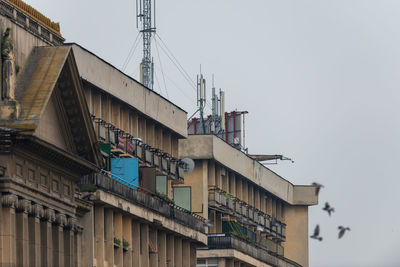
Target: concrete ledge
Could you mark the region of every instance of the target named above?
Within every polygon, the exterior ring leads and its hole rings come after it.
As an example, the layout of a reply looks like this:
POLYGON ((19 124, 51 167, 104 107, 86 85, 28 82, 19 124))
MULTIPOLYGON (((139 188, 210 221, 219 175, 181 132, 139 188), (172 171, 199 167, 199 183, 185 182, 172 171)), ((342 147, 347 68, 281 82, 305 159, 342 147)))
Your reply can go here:
POLYGON ((168 218, 158 213, 152 211, 147 208, 137 205, 131 202, 114 195, 108 192, 101 190, 97 190, 95 196, 95 200, 122 210, 142 219, 148 221, 150 224, 156 222, 160 227, 179 234, 185 237, 196 241, 206 245, 207 243, 207 236, 196 229, 192 229, 189 225, 184 225, 172 218, 168 218))
POLYGON ((128 187, 102 174, 96 174, 82 177, 78 184, 79 186, 88 185, 93 186, 96 191, 96 200, 106 203, 117 208, 120 208, 138 217, 145 219, 151 223, 155 220, 158 222, 162 222, 162 226, 172 231, 177 232, 185 236, 189 236, 205 245, 207 242, 207 237, 205 234, 205 227, 204 222, 194 216, 187 211, 181 210, 164 202, 162 200, 140 191, 128 187))
POLYGON ((82 78, 102 90, 108 93, 131 106, 152 119, 170 129, 181 137, 187 137, 187 113, 182 109, 160 95, 144 86, 134 79, 128 76, 118 69, 77 44, 66 44, 72 46, 79 72, 82 78))
POLYGON ((248 255, 234 249, 218 249, 202 250, 198 249, 197 252, 197 258, 199 259, 212 258, 232 258, 258 267, 273 267, 274 265, 267 264, 248 255))
POLYGON ((186 139, 179 140, 179 151, 180 157, 189 157, 193 159, 213 159, 226 167, 248 179, 291 205, 314 205, 318 203, 318 197, 315 193, 315 187, 311 186, 295 186, 285 179, 247 155, 231 146, 221 139, 213 135, 191 135, 186 139))
MULTIPOLYGON (((267 243, 267 248, 263 248, 255 244, 247 242, 233 236, 223 234, 220 236, 208 236, 208 247, 210 252, 217 251, 225 251, 231 249, 235 253, 242 253, 258 261, 274 266, 278 266, 299 267, 300 265, 294 262, 283 257, 283 248, 279 245, 271 241, 267 243), (268 251, 275 251, 275 253, 270 252, 268 251), (280 254, 282 255, 277 255, 276 253, 280 254), (281 249, 280 251, 279 246, 281 249)), ((253 264, 257 266, 261 265, 253 264)))

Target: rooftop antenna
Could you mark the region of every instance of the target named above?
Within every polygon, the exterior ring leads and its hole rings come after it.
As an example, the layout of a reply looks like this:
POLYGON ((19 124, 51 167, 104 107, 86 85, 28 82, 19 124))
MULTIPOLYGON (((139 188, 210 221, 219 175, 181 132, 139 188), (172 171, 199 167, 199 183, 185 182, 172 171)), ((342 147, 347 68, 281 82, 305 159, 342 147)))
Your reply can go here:
POLYGON ((140 74, 141 83, 152 90, 153 90, 154 80, 154 64, 153 59, 151 55, 151 40, 152 34, 156 32, 155 6, 155 0, 136 0, 136 23, 138 28, 142 34, 143 40, 143 56, 142 61, 140 65, 141 75, 140 74))
POLYGON ((197 100, 198 110, 200 113, 200 122, 202 126, 203 134, 207 133, 206 132, 204 123, 204 119, 203 114, 206 102, 206 81, 201 72, 201 64, 200 66, 200 75, 197 75, 197 100))
POLYGON ((215 132, 215 127, 216 121, 218 117, 218 96, 216 95, 214 83, 214 73, 212 76, 212 111, 211 128, 211 132, 215 132))

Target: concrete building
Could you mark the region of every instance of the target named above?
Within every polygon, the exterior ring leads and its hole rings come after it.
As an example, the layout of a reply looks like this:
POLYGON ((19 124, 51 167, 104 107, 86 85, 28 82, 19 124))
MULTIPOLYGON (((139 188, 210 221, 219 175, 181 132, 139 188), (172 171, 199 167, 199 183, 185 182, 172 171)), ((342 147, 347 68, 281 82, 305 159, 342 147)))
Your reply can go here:
MULTIPOLYGON (((107 262, 109 266, 119 266, 127 261, 132 262, 133 266, 196 266, 196 244, 206 244, 204 220, 198 216, 167 202, 172 202, 174 186, 184 182, 183 168, 178 159, 178 139, 187 137, 186 126, 186 112, 154 92, 144 87, 139 83, 78 45, 69 43, 75 55, 78 69, 82 79, 87 102, 97 136, 106 160, 113 158, 137 158, 139 163, 139 181, 136 190, 126 187, 122 188, 118 177, 108 178, 105 172, 85 177, 79 183, 81 190, 91 191, 91 185, 97 185, 96 191, 90 198, 94 203, 94 216, 89 224, 94 227, 94 245, 95 259, 94 266, 104 266, 102 262, 107 262), (114 237, 121 241, 121 247, 116 249, 114 237), (122 246, 124 239, 129 246, 122 246), (100 240, 107 240, 103 244, 100 240)), ((87 262, 87 266, 92 266, 93 262, 87 262)), ((93 236, 88 234, 87 239, 93 236)))
POLYGON ((178 158, 178 139, 187 137, 186 126, 186 112, 154 92, 148 89, 81 47, 74 44, 65 44, 58 25, 20 0, 0 0, 0 31, 2 38, 0 127, 0 266, 196 266, 196 246, 206 245, 207 239, 203 218, 179 207, 173 203, 173 187, 184 182, 183 167, 178 158), (129 171, 131 176, 126 176, 124 171, 129 171))
POLYGON ((189 138, 179 141, 179 153, 181 157, 189 157, 195 161, 195 167, 193 171, 185 176, 184 186, 190 186, 192 190, 192 212, 196 212, 209 219, 213 227, 208 228, 208 248, 201 248, 197 250, 197 267, 272 266, 308 266, 308 205, 317 205, 318 199, 314 186, 297 186, 284 179, 257 161, 215 135, 189 135, 189 138))
POLYGON ((212 135, 198 135, 188 136, 186 112, 77 44, 65 44, 58 25, 39 12, 20 0, 0 0, 0 34, 1 38, 0 85, 0 266, 145 266, 158 267, 217 266, 308 266, 308 206, 318 204, 314 187, 293 185, 244 153, 212 135), (189 174, 184 174, 183 156, 195 159, 195 170, 189 174), (207 230, 208 218, 213 226, 207 230))

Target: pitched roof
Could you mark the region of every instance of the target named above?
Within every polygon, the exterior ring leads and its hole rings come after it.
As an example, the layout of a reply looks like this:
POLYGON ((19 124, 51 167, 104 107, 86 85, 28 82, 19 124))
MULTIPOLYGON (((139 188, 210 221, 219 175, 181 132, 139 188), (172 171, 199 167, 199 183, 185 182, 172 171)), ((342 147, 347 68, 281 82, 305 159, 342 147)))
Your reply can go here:
POLYGON ((50 99, 54 92, 60 103, 60 108, 66 115, 61 117, 67 121, 68 131, 70 131, 74 146, 74 152, 84 159, 88 160, 98 166, 102 166, 102 158, 98 147, 96 144, 97 140, 90 117, 80 78, 71 47, 63 46, 56 47, 35 47, 31 53, 23 69, 18 78, 15 92, 16 98, 20 105, 20 115, 16 121, 8 123, 5 127, 26 130, 31 130, 31 134, 34 134, 45 111, 50 99))

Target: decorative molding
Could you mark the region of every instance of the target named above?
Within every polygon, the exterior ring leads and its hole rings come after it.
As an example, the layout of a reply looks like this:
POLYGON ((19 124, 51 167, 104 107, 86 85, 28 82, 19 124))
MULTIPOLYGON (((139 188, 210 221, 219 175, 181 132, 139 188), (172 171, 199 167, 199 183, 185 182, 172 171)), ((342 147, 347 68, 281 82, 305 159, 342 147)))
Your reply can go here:
POLYGON ((70 230, 71 228, 71 231, 76 231, 78 226, 77 224, 78 220, 77 219, 73 217, 69 217, 67 222, 67 226, 70 230))
POLYGON ((27 15, 35 19, 39 22, 44 25, 55 33, 59 35, 61 38, 60 27, 59 23, 56 23, 52 21, 41 13, 29 5, 24 2, 20 0, 4 0, 13 6, 27 15))
POLYGON ((44 219, 45 219, 49 222, 54 222, 56 218, 55 213, 56 212, 52 209, 48 208, 44 210, 44 219))
MULTIPOLYGON (((46 19, 41 20, 37 15, 36 17, 33 11, 34 9, 30 7, 32 9, 30 14, 26 4, 19 0, 0 0, 0 15, 4 16, 8 18, 17 25, 21 27, 47 43, 55 45, 62 45, 65 40, 61 35, 59 29, 57 32, 57 27, 54 22, 46 23, 46 19), (25 10, 16 2, 24 3, 20 5, 25 5, 25 10)), ((35 11, 36 15, 40 12, 35 11)))
POLYGON ((65 214, 59 213, 57 213, 55 217, 56 218, 55 222, 61 227, 64 227, 65 226, 67 222, 67 218, 65 214))
POLYGON ((43 206, 38 204, 34 204, 33 206, 32 204, 31 212, 30 214, 35 217, 39 218, 43 218, 44 216, 44 210, 43 206))
POLYGON ((82 234, 84 228, 82 226, 78 225, 77 225, 76 229, 76 233, 81 234, 82 234))
POLYGON ((17 195, 11 194, 6 194, 8 195, 3 195, 1 198, 1 202, 3 207, 11 208, 15 208, 18 202, 18 198, 17 195))
POLYGON ((31 201, 30 201, 26 199, 21 199, 19 200, 18 201, 18 202, 16 206, 17 211, 26 213, 30 213, 31 212, 32 204, 31 206, 31 201))

